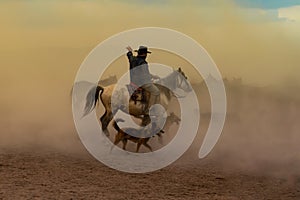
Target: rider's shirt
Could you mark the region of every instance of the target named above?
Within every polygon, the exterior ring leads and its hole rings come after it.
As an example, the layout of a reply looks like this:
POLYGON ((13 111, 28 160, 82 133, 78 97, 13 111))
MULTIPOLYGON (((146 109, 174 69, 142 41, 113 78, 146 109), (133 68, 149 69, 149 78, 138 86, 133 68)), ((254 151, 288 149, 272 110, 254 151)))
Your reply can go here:
POLYGON ((151 76, 149 70, 147 61, 142 57, 138 56, 133 56, 133 54, 132 52, 128 52, 127 55, 130 65, 130 78, 133 83, 140 86, 145 84, 147 83, 151 83, 151 76), (135 70, 132 70, 133 69, 135 70))

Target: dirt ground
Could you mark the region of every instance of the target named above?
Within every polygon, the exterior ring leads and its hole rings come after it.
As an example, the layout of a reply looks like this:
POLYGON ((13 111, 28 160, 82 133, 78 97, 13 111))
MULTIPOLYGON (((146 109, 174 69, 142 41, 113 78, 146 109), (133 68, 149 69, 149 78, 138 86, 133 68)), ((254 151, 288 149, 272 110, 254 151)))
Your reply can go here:
POLYGON ((235 170, 228 168, 222 168, 216 160, 210 158, 203 161, 191 159, 186 155, 175 163, 165 168, 152 173, 142 174, 131 174, 119 172, 105 166, 93 158, 78 144, 78 152, 74 152, 64 153, 49 149, 28 148, 16 149, 1 149, 0 158, 0 199, 250 199, 300 199, 300 176, 296 177, 292 180, 253 173, 241 170, 235 170))

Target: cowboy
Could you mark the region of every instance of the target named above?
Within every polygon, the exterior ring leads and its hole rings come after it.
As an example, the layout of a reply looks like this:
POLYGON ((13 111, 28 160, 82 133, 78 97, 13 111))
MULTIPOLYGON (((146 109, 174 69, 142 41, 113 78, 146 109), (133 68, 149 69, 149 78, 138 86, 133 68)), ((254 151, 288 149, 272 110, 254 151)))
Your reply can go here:
POLYGON ((147 54, 151 54, 151 53, 146 46, 140 46, 138 50, 134 51, 137 52, 137 56, 133 56, 132 49, 129 45, 126 49, 128 50, 127 56, 130 64, 130 76, 131 84, 132 84, 138 87, 139 86, 150 93, 150 96, 146 112, 147 116, 149 112, 149 108, 160 101, 160 92, 158 88, 152 83, 152 79, 159 79, 159 77, 154 75, 150 74, 148 64, 146 60, 147 54))

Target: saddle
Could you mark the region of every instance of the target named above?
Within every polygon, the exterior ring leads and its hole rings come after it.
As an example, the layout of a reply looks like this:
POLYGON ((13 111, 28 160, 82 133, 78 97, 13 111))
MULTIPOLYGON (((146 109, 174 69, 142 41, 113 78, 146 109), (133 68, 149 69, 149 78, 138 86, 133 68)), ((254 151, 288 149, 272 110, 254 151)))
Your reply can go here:
POLYGON ((148 102, 147 99, 146 91, 142 88, 135 85, 136 84, 130 83, 132 84, 127 84, 126 86, 128 90, 129 94, 132 94, 130 98, 130 99, 134 101, 135 105, 136 104, 138 100, 139 101, 142 103, 146 104, 148 102))

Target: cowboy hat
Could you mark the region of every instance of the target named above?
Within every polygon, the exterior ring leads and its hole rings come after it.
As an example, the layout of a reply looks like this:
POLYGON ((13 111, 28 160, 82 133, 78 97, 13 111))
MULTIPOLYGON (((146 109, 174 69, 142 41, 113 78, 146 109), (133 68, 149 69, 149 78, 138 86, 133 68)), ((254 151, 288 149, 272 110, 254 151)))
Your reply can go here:
POLYGON ((139 53, 137 54, 144 54, 148 53, 151 54, 151 52, 147 50, 149 49, 145 46, 140 46, 138 50, 136 50, 134 51, 139 53))

